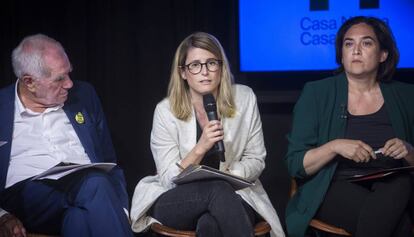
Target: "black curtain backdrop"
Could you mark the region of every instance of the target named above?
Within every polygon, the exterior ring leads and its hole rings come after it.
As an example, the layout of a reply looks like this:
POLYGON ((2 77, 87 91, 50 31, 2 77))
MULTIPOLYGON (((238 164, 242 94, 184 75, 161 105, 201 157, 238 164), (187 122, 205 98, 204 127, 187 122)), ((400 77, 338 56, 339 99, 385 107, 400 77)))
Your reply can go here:
MULTIPOLYGON (((37 33, 43 33, 61 42, 65 48, 73 66, 72 79, 88 81, 94 85, 103 104, 120 165, 125 170, 128 186, 128 192, 131 197, 137 183, 142 177, 156 173, 151 153, 149 142, 153 113, 156 104, 165 97, 173 55, 179 43, 189 34, 196 31, 206 31, 216 36, 224 47, 237 78, 237 7, 237 0, 211 0, 207 1, 187 0, 154 0, 150 1, 102 0, 79 0, 67 1, 45 0, 40 1, 4 0, 0 4, 0 88, 15 82, 15 77, 12 71, 10 56, 12 51, 24 36, 37 33)), ((277 104, 261 102, 260 107, 268 156, 265 170, 261 179, 283 222, 284 216, 284 209, 288 198, 289 178, 282 160, 287 144, 285 136, 290 126, 292 104, 290 102, 277 104)))

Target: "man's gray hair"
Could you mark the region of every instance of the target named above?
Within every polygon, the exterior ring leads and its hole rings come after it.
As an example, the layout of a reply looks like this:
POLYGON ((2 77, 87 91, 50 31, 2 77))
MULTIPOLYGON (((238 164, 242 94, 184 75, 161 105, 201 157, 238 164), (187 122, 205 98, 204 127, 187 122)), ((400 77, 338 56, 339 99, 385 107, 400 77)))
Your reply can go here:
POLYGON ((23 76, 28 75, 33 76, 38 78, 43 77, 47 77, 50 75, 50 71, 44 63, 43 55, 50 46, 55 47, 62 50, 63 53, 66 57, 66 54, 63 48, 59 42, 45 35, 41 34, 38 34, 25 37, 16 48, 12 51, 12 64, 14 72, 18 79, 22 78, 23 76))

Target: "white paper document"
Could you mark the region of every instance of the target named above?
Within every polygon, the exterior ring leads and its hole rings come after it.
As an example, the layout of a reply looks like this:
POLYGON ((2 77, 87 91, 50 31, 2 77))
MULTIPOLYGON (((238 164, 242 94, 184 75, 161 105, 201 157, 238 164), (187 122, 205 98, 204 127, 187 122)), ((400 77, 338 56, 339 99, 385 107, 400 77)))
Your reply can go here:
POLYGON ((190 165, 185 169, 178 175, 172 181, 177 184, 182 184, 196 181, 212 179, 221 179, 227 181, 231 185, 232 185, 235 190, 243 189, 250 186, 254 185, 254 182, 251 182, 238 176, 223 172, 213 168, 207 166, 201 165, 190 165))
POLYGON ((114 163, 93 163, 89 164, 72 164, 58 165, 38 175, 34 176, 31 180, 51 179, 56 180, 57 180, 65 176, 75 172, 81 170, 88 168, 94 168, 102 170, 108 172, 117 164, 114 163))

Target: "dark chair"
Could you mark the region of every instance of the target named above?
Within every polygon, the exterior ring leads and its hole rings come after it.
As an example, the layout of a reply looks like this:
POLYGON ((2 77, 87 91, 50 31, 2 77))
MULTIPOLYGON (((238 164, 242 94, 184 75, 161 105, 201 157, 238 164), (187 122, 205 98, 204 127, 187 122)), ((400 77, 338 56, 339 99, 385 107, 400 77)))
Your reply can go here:
MULTIPOLYGON (((310 222, 309 226, 316 232, 322 232, 340 235, 343 236, 351 236, 351 234, 345 230, 326 223, 322 221, 316 219, 312 219, 310 222)), ((296 193, 297 189, 297 185, 295 179, 292 179, 291 182, 290 197, 291 197, 296 193)))
MULTIPOLYGON (((162 236, 177 237, 196 237, 196 235, 195 231, 188 231, 178 230, 162 225, 158 223, 152 223, 151 228, 152 232, 162 236)), ((271 228, 269 224, 265 221, 258 222, 255 226, 254 230, 255 236, 262 236, 270 232, 271 228)))

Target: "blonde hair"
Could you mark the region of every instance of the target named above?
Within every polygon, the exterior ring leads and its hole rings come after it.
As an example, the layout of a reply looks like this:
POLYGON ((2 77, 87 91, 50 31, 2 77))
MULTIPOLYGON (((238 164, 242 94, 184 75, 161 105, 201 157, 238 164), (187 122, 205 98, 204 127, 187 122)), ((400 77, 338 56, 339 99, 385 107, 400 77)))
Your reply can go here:
POLYGON ((222 61, 221 73, 220 74, 221 79, 218 89, 216 101, 219 115, 221 117, 233 117, 236 110, 232 91, 233 77, 231 73, 228 61, 224 51, 220 43, 213 35, 202 32, 196 32, 185 38, 178 47, 175 54, 171 70, 170 80, 168 90, 168 96, 172 112, 179 120, 187 120, 191 117, 192 109, 189 86, 186 80, 181 77, 181 70, 180 66, 184 66, 189 48, 200 48, 209 51, 218 59, 222 61))

